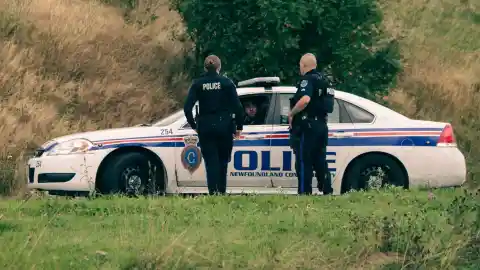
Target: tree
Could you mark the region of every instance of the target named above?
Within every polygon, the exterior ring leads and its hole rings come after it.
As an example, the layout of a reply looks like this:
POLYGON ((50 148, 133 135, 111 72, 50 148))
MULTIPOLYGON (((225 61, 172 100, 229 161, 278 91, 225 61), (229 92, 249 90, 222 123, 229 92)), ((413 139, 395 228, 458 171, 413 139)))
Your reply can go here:
POLYGON ((386 40, 381 28, 381 12, 374 0, 216 0, 171 0, 171 4, 182 16, 186 25, 188 35, 195 44, 196 65, 192 75, 198 75, 204 57, 209 53, 216 53, 222 60, 222 69, 235 81, 262 76, 279 76, 283 83, 294 84, 298 78, 298 63, 302 53, 311 52, 317 56, 319 67, 328 72, 335 80, 335 88, 364 96, 386 91, 395 81, 396 75, 400 69, 396 42, 386 40))

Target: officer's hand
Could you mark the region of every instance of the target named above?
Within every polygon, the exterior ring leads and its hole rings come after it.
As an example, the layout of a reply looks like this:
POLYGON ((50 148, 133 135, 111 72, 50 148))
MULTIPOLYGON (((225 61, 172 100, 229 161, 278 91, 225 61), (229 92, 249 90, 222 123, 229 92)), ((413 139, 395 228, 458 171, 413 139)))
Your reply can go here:
POLYGON ((235 139, 239 139, 240 138, 241 130, 236 130, 235 137, 234 135, 235 139))
POLYGON ((293 118, 290 112, 288 115, 288 121, 290 130, 292 127, 292 118, 293 118))

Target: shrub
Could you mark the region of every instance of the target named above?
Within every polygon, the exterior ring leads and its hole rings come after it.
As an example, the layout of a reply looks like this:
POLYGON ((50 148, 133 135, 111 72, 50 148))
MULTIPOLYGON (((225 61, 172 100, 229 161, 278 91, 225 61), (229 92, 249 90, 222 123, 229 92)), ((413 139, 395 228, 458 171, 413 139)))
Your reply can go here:
POLYGON ((207 54, 214 53, 221 57, 224 69, 234 81, 260 76, 280 76, 284 82, 294 83, 298 75, 298 62, 301 55, 307 52, 312 52, 317 56, 320 68, 324 68, 333 77, 338 89, 365 96, 377 92, 383 92, 395 81, 395 77, 400 69, 398 62, 398 50, 395 40, 386 40, 381 27, 381 13, 375 0, 360 1, 356 0, 313 0, 285 1, 263 0, 206 1, 194 0, 171 0, 172 7, 176 9, 184 19, 189 37, 196 44, 195 51, 197 63, 193 75, 201 70, 200 65, 207 54))

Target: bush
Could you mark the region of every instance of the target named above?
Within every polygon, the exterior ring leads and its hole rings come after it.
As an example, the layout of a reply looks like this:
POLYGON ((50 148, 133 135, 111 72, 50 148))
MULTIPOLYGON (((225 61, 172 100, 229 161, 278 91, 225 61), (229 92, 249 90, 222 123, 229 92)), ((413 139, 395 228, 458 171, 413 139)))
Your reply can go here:
POLYGON ((375 0, 358 1, 354 0, 327 1, 323 0, 300 1, 248 0, 223 1, 171 0, 172 5, 184 19, 189 36, 196 45, 195 52, 197 63, 193 75, 202 70, 200 65, 207 54, 215 53, 222 59, 224 70, 228 70, 228 75, 235 81, 258 76, 280 76, 285 83, 294 83, 298 75, 298 62, 301 55, 307 52, 311 52, 318 56, 319 66, 332 75, 338 89, 365 96, 377 92, 384 92, 393 82, 400 69, 398 62, 398 50, 395 40, 386 40, 381 27, 381 14, 375 0))

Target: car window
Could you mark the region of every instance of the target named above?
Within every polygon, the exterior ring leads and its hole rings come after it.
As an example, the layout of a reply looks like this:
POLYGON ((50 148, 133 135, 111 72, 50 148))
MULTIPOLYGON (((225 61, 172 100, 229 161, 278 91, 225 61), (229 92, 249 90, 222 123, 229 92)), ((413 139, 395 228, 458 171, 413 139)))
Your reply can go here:
POLYGON ((191 129, 191 127, 189 123, 188 122, 184 124, 181 128, 182 129, 191 129))
MULTIPOLYGON (((277 114, 279 115, 276 119, 275 123, 282 125, 288 125, 288 114, 290 110, 290 99, 295 94, 280 94, 279 103, 280 103, 278 107, 277 114)), ((345 112, 344 108, 340 105, 338 99, 335 99, 334 108, 333 112, 328 115, 328 123, 352 123, 348 117, 345 112)))
MULTIPOLYGON (((271 94, 254 94, 250 95, 244 95, 239 97, 239 98, 244 110, 244 126, 248 125, 248 126, 269 124, 273 124, 273 119, 269 118, 268 119, 271 101, 271 94)), ((191 128, 189 124, 185 123, 182 127, 183 129, 187 129, 191 128)))
POLYGON ((353 104, 344 101, 343 104, 345 108, 353 123, 372 123, 375 117, 374 115, 367 111, 353 104))
POLYGON ((273 122, 267 118, 269 112, 271 101, 271 94, 254 94, 252 95, 244 95, 239 98, 244 110, 244 125, 261 125, 270 124, 273 122))

